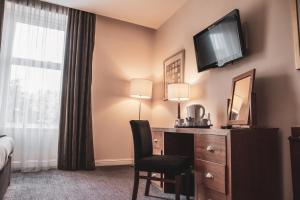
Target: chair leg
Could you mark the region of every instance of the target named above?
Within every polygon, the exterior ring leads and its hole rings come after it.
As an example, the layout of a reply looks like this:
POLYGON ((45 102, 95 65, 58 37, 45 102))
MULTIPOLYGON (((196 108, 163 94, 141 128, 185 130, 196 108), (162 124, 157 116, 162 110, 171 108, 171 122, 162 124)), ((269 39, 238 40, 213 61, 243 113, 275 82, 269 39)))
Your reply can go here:
POLYGON ((139 183, 139 171, 135 171, 134 176, 134 185, 133 189, 132 200, 136 200, 137 198, 139 183))
POLYGON ((181 175, 177 175, 176 177, 175 175, 175 200, 180 200, 180 196, 181 188, 182 177, 181 175))
MULTIPOLYGON (((147 178, 145 192, 145 196, 149 196, 149 193, 151 181, 152 180, 148 179, 147 178)), ((147 175, 150 179, 151 178, 152 174, 151 172, 148 172, 147 175)))
POLYGON ((190 193, 189 189, 190 191, 190 182, 191 178, 190 180, 191 176, 191 170, 190 169, 188 170, 187 171, 185 175, 186 178, 185 181, 184 185, 185 183, 186 198, 188 200, 190 200, 189 191, 190 193))

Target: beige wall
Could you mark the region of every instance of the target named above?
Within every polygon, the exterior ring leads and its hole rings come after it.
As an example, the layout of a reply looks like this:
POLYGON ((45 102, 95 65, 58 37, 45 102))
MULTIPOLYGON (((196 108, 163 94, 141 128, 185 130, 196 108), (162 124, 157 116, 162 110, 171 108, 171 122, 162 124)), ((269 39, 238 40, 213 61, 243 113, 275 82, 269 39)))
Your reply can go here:
POLYGON ((131 119, 137 118, 138 110, 138 101, 128 97, 129 79, 134 78, 152 78, 155 82, 153 102, 148 101, 143 104, 143 119, 151 119, 152 126, 172 126, 176 117, 176 103, 162 101, 163 95, 163 74, 162 63, 165 58, 182 49, 186 49, 186 61, 185 80, 192 85, 192 99, 183 106, 194 103, 202 103, 210 113, 215 127, 226 123, 226 99, 230 97, 232 77, 254 68, 258 69, 255 89, 257 93, 258 119, 260 125, 280 128, 280 136, 281 140, 280 147, 282 154, 283 200, 292 200, 292 194, 289 149, 287 138, 290 134, 290 127, 300 122, 300 115, 295 112, 300 109, 300 93, 297 87, 300 83, 300 72, 294 69, 290 12, 290 0, 189 0, 187 4, 182 8, 166 23, 157 31, 99 16, 97 18, 96 42, 94 54, 93 75, 93 116, 95 159, 99 161, 116 160, 121 159, 126 161, 132 159, 132 139, 128 122, 131 119), (233 65, 229 65, 222 69, 215 69, 197 74, 196 62, 193 43, 193 35, 199 32, 234 8, 240 9, 242 20, 247 31, 247 37, 249 49, 249 56, 233 65))
MULTIPOLYGON (((138 100, 129 98, 129 80, 133 78, 147 78, 151 79, 152 70, 151 68, 154 31, 150 29, 124 22, 100 16, 97 16, 96 29, 96 34, 93 65, 93 73, 92 94, 94 145, 96 164, 110 164, 115 160, 125 163, 129 161, 132 157, 132 139, 129 124, 129 120, 138 118, 138 100)), ((145 101, 142 110, 142 118, 151 119, 151 101, 145 101)))
POLYGON ((156 84, 154 90, 154 98, 152 108, 152 125, 157 126, 172 126, 176 116, 176 104, 162 101, 163 95, 163 86, 162 82, 163 74, 162 63, 164 59, 181 49, 186 49, 186 61, 185 80, 192 85, 192 100, 186 104, 196 103, 200 103, 204 105, 211 114, 213 124, 218 126, 226 122, 225 110, 226 104, 226 99, 230 97, 232 78, 240 73, 245 72, 253 68, 257 68, 257 77, 255 88, 257 93, 258 119, 260 125, 280 128, 280 132, 282 156, 282 163, 284 196, 284 200, 288 200, 292 199, 292 193, 288 139, 291 125, 299 124, 300 118, 299 112, 300 104, 300 92, 299 88, 300 80, 300 71, 295 70, 293 59, 290 11, 290 4, 289 0, 191 0, 182 8, 166 23, 156 32, 155 45, 154 51, 155 55, 153 73, 156 84), (221 69, 215 69, 201 73, 197 73, 196 62, 193 43, 193 35, 202 30, 227 13, 235 8, 240 9, 242 21, 246 24, 248 32, 249 56, 234 65, 229 65, 225 68, 221 69))

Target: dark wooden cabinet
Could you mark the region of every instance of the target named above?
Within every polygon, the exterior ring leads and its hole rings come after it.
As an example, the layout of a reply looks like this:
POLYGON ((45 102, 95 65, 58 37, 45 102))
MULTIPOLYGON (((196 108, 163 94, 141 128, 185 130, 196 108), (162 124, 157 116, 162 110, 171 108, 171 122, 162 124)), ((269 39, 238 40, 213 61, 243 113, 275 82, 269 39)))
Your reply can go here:
POLYGON ((292 130, 292 135, 293 136, 289 137, 290 146, 291 160, 292 176, 293 186, 293 190, 294 200, 296 200, 300 199, 300 127, 293 127, 292 130))
MULTIPOLYGON (((263 200, 267 199, 280 200, 280 177, 278 143, 278 129, 266 128, 244 129, 233 129, 229 130, 219 129, 206 129, 162 128, 153 128, 153 136, 158 135, 162 138, 160 149, 166 154, 191 155, 194 159, 194 179, 195 199, 200 200, 263 200), (191 146, 195 152, 190 152, 191 146)), ((155 141, 158 137, 153 137, 155 141)))

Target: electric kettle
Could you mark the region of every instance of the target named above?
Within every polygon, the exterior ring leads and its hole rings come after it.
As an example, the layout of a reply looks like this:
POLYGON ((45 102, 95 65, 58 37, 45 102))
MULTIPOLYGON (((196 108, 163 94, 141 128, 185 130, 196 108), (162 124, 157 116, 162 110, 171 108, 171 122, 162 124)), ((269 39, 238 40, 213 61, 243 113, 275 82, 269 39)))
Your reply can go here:
POLYGON ((187 118, 190 119, 195 119, 193 120, 195 124, 195 125, 199 125, 201 121, 205 115, 205 110, 204 106, 203 106, 199 104, 194 104, 187 107, 187 118))

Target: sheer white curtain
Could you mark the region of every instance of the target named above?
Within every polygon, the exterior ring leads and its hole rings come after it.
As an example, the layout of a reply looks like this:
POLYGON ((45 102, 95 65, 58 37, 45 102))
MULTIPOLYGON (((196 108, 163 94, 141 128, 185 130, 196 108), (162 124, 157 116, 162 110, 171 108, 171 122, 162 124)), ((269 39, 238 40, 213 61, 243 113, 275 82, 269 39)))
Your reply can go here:
POLYGON ((25 171, 36 171, 56 167, 57 163, 57 157, 60 111, 61 89, 67 19, 68 9, 63 7, 48 4, 33 0, 26 0, 22 1, 14 0, 10 0, 5 2, 5 11, 4 15, 2 43, 0 57, 0 131, 7 135, 11 136, 15 139, 16 145, 13 157, 13 168, 25 171))

